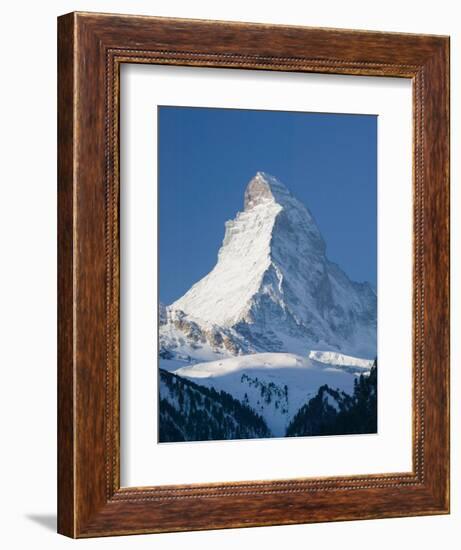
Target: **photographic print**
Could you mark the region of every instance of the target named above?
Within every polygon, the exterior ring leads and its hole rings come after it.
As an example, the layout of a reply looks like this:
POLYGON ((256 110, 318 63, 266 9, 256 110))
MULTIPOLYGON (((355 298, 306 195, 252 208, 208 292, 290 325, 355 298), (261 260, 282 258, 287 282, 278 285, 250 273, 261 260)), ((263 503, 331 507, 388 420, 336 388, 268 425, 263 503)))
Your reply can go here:
POLYGON ((158 107, 158 190, 159 210, 158 233, 158 335, 159 425, 158 442, 172 442, 377 433, 377 117, 373 115, 268 111, 170 106, 158 107))

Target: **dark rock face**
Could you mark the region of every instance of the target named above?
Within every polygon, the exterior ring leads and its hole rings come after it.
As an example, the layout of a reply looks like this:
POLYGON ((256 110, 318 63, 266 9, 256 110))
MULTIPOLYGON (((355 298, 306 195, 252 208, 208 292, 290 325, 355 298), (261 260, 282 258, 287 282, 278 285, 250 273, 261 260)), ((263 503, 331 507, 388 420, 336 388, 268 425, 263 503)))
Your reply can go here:
POLYGON ((273 192, 268 182, 258 173, 249 183, 246 189, 244 196, 244 210, 248 210, 259 204, 265 200, 275 200, 273 192))

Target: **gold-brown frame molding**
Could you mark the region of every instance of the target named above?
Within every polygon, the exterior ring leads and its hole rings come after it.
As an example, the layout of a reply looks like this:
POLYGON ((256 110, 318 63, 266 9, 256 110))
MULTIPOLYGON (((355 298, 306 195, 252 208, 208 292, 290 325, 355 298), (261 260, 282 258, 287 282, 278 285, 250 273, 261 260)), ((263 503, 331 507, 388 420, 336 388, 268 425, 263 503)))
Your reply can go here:
POLYGON ((58 148, 58 532, 73 537, 79 537, 314 522, 449 513, 449 38, 440 36, 387 33, 73 12, 58 19, 58 148), (120 488, 119 353, 119 84, 121 63, 137 63, 357 75, 405 77, 413 80, 413 183, 414 259, 413 266, 413 467, 411 472, 324 478, 286 479, 270 481, 120 488))

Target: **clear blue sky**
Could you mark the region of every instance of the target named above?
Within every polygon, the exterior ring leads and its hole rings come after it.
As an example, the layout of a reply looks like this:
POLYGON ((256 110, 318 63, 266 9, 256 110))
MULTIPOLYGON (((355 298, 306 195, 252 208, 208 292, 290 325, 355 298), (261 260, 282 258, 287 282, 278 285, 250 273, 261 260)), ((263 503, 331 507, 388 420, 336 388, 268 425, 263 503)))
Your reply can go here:
POLYGON ((162 302, 168 304, 183 295, 191 286, 213 268, 224 234, 224 222, 234 217, 243 207, 243 195, 247 184, 257 171, 267 172, 281 180, 311 211, 327 243, 327 257, 340 265, 353 281, 369 281, 376 289, 377 251, 376 189, 377 185, 377 117, 372 115, 355 115, 177 107, 163 106, 158 110, 159 210, 159 296, 162 302))

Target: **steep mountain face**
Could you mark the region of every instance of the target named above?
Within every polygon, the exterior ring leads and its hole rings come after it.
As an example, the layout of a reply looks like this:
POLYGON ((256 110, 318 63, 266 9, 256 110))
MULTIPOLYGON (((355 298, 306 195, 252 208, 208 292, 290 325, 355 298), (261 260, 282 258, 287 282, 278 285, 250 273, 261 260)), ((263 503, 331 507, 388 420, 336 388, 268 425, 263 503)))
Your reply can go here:
POLYGON ((233 220, 226 222, 225 235, 216 265, 210 273, 198 282, 182 297, 171 305, 162 309, 160 316, 160 353, 169 359, 189 362, 215 360, 219 358, 258 352, 289 352, 305 355, 312 349, 340 352, 359 357, 374 358, 376 354, 376 295, 370 284, 352 282, 338 266, 327 259, 325 242, 311 214, 306 207, 291 194, 284 185, 270 175, 259 172, 248 184, 244 198, 244 208, 233 220))

